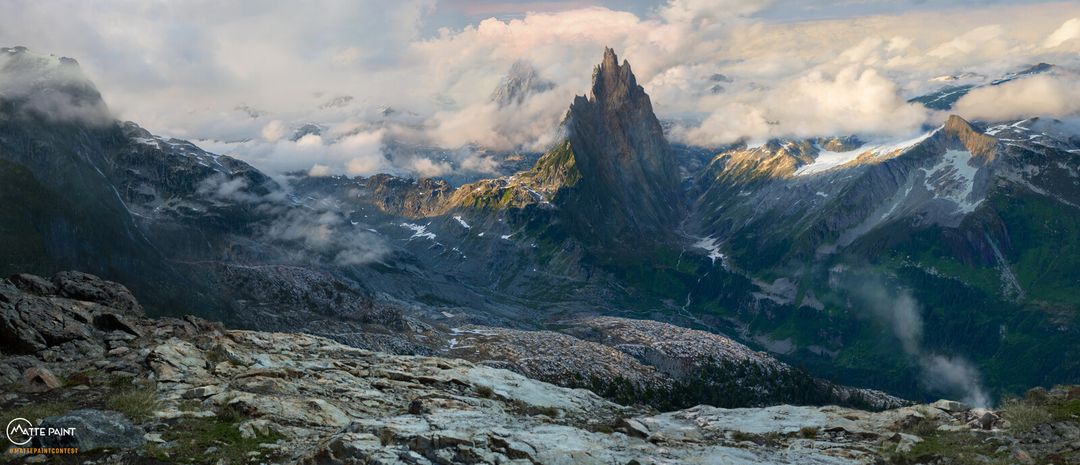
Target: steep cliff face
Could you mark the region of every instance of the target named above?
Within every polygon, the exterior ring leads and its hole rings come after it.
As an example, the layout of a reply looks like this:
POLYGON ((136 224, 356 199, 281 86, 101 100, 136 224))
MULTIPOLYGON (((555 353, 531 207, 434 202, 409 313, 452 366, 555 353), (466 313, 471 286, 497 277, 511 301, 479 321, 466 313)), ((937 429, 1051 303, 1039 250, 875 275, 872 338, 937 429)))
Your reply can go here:
POLYGON ((568 113, 566 123, 570 147, 582 179, 559 199, 573 228, 588 242, 605 248, 626 249, 644 240, 655 240, 670 236, 682 213, 677 164, 647 94, 637 82, 629 63, 625 61, 620 65, 614 51, 606 48, 603 62, 594 70, 593 85, 590 95, 576 97, 568 113))
POLYGON ((0 49, 0 182, 5 185, 0 191, 0 231, 13 231, 4 243, 12 249, 29 250, 33 253, 0 252, 0 273, 27 270, 46 272, 65 268, 76 268, 127 281, 139 281, 133 287, 163 300, 175 299, 174 285, 182 281, 167 264, 161 254, 138 228, 137 221, 109 176, 112 172, 112 156, 126 145, 126 138, 110 115, 96 88, 84 77, 75 60, 33 53, 22 47, 0 49))

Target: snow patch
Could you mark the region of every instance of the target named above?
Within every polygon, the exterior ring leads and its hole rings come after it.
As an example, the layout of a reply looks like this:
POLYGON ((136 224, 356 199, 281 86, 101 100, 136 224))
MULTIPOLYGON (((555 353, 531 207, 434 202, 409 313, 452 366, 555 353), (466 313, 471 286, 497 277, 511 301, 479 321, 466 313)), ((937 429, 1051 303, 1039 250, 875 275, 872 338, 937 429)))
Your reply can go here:
POLYGON ((795 172, 795 176, 803 176, 823 172, 846 164, 854 160, 860 155, 867 152, 863 147, 855 150, 843 152, 836 152, 824 150, 819 151, 818 155, 813 162, 800 168, 795 172))
POLYGON ((847 164, 864 155, 875 157, 887 156, 898 152, 902 153, 924 141, 941 129, 939 128, 915 138, 897 143, 864 146, 854 150, 842 152, 837 152, 825 150, 819 150, 818 154, 813 163, 804 166, 795 171, 795 176, 804 176, 824 172, 847 164))
POLYGON ((409 239, 410 240, 417 238, 426 238, 434 241, 437 237, 435 234, 427 231, 427 225, 419 225, 411 223, 402 223, 399 225, 415 232, 409 239))
POLYGON ((471 229, 471 226, 464 220, 463 220, 462 216, 458 215, 453 217, 460 225, 466 229, 471 229))
POLYGON ((974 188, 974 180, 979 168, 970 164, 973 157, 971 153, 965 150, 948 150, 937 165, 928 169, 923 169, 926 173, 925 184, 926 188, 937 198, 950 200, 956 204, 958 213, 969 213, 975 210, 982 200, 972 201, 970 198, 974 188))
POLYGON ((725 262, 725 256, 720 251, 720 247, 715 238, 710 237, 700 238, 699 242, 693 243, 693 247, 708 251, 708 256, 714 265, 719 258, 721 262, 722 267, 725 262))

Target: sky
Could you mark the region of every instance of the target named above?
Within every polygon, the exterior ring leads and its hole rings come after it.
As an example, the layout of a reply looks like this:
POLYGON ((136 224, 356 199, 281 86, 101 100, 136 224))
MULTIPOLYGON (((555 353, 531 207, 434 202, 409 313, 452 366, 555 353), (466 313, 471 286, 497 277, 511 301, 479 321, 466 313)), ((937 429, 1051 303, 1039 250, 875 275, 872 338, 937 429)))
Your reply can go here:
POLYGON ((1076 76, 1080 46, 1080 4, 1073 2, 942 0, 537 0, 384 0, 111 1, 9 0, 0 19, 0 46, 25 46, 36 52, 76 58, 117 118, 134 121, 157 134, 194 140, 207 149, 236 156, 269 171, 306 170, 314 174, 370 175, 379 172, 426 176, 495 171, 491 150, 541 150, 560 139, 559 125, 573 96, 588 92, 591 71, 608 45, 631 64, 661 119, 673 122, 668 136, 676 142, 707 146, 767 138, 857 134, 869 138, 907 137, 947 117, 906 100, 949 84, 942 76, 960 76, 959 82, 979 83, 1042 61, 1059 64, 1056 74, 975 92, 958 103, 956 111, 971 120, 1041 115, 1068 117, 1080 112, 1076 76), (490 101, 492 93, 512 63, 527 60, 555 89, 532 96, 521 104, 502 108, 490 101), (318 123, 323 133, 294 139, 294 131, 305 123, 318 123))

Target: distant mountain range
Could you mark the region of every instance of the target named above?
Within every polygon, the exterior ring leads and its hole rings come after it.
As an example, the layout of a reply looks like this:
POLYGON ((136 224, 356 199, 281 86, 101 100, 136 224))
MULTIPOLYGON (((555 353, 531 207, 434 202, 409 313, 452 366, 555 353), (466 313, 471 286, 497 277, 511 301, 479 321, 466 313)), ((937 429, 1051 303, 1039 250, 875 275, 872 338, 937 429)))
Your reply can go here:
POLYGON ((928 108, 936 110, 951 110, 954 104, 962 97, 966 95, 973 89, 988 86, 996 86, 1019 79, 1047 73, 1051 73, 1055 70, 1055 66, 1047 63, 1040 63, 1019 71, 1006 74, 1000 78, 985 82, 987 78, 981 75, 970 73, 963 73, 956 75, 942 76, 934 79, 935 82, 952 82, 932 93, 912 98, 907 102, 921 104, 928 108))
MULTIPOLYGON (((709 370, 676 355, 664 340, 690 337, 674 324, 725 335, 722 343, 706 341, 706 332, 691 334, 701 344, 737 344, 739 350, 715 353, 714 365, 741 375, 745 388, 761 375, 722 355, 766 349, 776 355, 751 357, 782 369, 799 392, 779 386, 747 401, 851 402, 851 392, 823 379, 918 399, 939 393, 973 396, 984 384, 992 396, 1080 377, 1077 331, 1080 283, 1080 138, 1067 125, 1047 118, 971 123, 959 117, 906 141, 874 141, 836 135, 728 146, 718 151, 671 145, 630 65, 606 49, 589 94, 573 99, 563 124, 565 137, 537 158, 516 159, 517 174, 453 184, 441 179, 289 175, 275 178, 231 157, 209 153, 186 141, 158 137, 130 122, 114 122, 99 94, 72 61, 10 48, 2 72, 33 83, 18 94, 0 94, 0 242, 0 273, 52 274, 69 268, 90 272, 128 285, 152 314, 199 314, 247 328, 311 332, 355 346, 397 353, 448 354, 592 389, 625 401, 656 386, 722 385, 722 376, 693 377, 709 370), (553 337, 583 349, 574 364, 553 357, 540 367, 523 360, 553 337), (941 384, 929 379, 943 359, 981 374, 941 384), (599 315, 660 321, 647 328, 590 317, 599 315), (615 362, 625 368, 606 378, 588 367, 615 362), (502 349, 477 353, 461 349, 465 340, 502 349), (633 386, 612 390, 616 378, 633 386)), ((491 97, 510 108, 528 94, 552 88, 530 66, 519 63, 491 97)), ((944 109, 957 100, 946 90, 913 101, 944 109)), ((1041 65, 1002 79, 1019 79, 1052 69, 1041 65)), ((293 134, 296 139, 322 131, 314 123, 293 134)))

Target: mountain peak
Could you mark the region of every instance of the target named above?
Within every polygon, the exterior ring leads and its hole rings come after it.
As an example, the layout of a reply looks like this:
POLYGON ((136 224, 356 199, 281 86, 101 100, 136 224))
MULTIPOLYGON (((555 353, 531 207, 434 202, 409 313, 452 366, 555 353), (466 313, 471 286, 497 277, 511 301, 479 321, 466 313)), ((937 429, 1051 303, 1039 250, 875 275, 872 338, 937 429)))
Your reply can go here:
POLYGON ((961 145, 976 157, 988 161, 992 161, 996 153, 997 139, 987 135, 974 128, 968 121, 957 115, 950 115, 944 126, 942 131, 945 137, 953 140, 961 145))
POLYGON ((629 62, 624 60, 621 66, 613 49, 605 47, 603 61, 594 71, 592 90, 589 99, 595 102, 600 102, 606 105, 620 106, 631 99, 639 99, 645 95, 644 89, 637 85, 636 78, 633 73, 629 62))
POLYGON ((520 105, 528 96, 548 91, 555 87, 554 83, 546 80, 541 77, 531 62, 524 60, 519 60, 512 64, 507 74, 493 92, 491 100, 502 107, 514 104, 520 105))
POLYGON ((636 79, 628 62, 620 63, 613 49, 605 48, 603 61, 595 68, 591 95, 576 97, 569 110, 566 124, 571 149, 581 176, 576 195, 584 198, 575 200, 578 211, 574 220, 588 234, 601 241, 628 241, 630 237, 658 238, 671 231, 681 213, 677 164, 647 95, 636 79))
POLYGON ((948 118, 944 127, 945 131, 957 133, 964 132, 972 132, 977 130, 965 119, 955 114, 951 114, 948 118))
POLYGON ((32 113, 58 120, 77 120, 89 123, 108 123, 113 120, 95 85, 86 77, 75 59, 35 53, 21 46, 0 49, 0 81, 3 92, 0 98, 8 100, 32 113))

